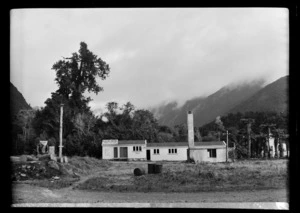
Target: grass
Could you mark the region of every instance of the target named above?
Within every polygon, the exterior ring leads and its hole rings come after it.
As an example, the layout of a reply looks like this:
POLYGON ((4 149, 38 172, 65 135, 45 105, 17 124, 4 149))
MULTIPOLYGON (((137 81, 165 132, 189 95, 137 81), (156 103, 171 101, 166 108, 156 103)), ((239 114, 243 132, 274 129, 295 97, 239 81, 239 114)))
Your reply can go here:
POLYGON ((104 175, 100 177, 94 177, 79 185, 78 188, 83 189, 105 191, 121 191, 156 192, 188 192, 211 191, 242 190, 252 190, 276 188, 287 188, 287 160, 252 160, 250 161, 239 161, 232 163, 202 163, 198 164, 176 163, 163 163, 163 172, 160 174, 147 174, 143 176, 134 176, 133 171, 122 173, 122 170, 130 169, 134 168, 129 164, 122 164, 122 168, 115 162, 113 166, 119 169, 123 176, 116 175, 104 175), (128 177, 124 180, 119 179, 122 177, 128 177))
POLYGON ((111 165, 112 164, 110 161, 104 160, 100 160, 95 158, 89 157, 82 157, 77 156, 73 157, 70 157, 68 160, 68 164, 65 164, 63 165, 66 170, 70 171, 70 170, 80 175, 88 175, 92 173, 96 170, 100 169, 104 170, 108 169, 111 165))
POLYGON ((191 192, 212 191, 253 190, 277 188, 286 188, 288 183, 288 176, 287 169, 288 160, 284 159, 276 160, 245 160, 227 163, 202 163, 196 164, 180 162, 160 162, 163 166, 161 174, 148 174, 141 176, 134 176, 133 171, 136 167, 141 167, 145 169, 147 174, 147 162, 114 162, 88 157, 80 157, 77 156, 68 158, 68 164, 59 164, 60 170, 55 172, 47 168, 49 175, 44 178, 35 179, 31 184, 53 189, 57 189, 71 186, 74 182, 78 181, 80 176, 86 176, 91 175, 91 177, 77 186, 78 189, 103 191, 134 192, 191 192), (51 177, 57 175, 59 171, 59 180, 52 180, 51 177))
POLYGON ((92 174, 98 171, 105 171, 111 166, 111 162, 90 157, 80 157, 76 156, 74 157, 68 157, 68 164, 62 163, 64 164, 58 163, 59 167, 59 170, 49 168, 45 162, 42 162, 36 165, 37 168, 34 170, 29 170, 25 171, 21 169, 24 164, 14 165, 16 171, 19 172, 26 173, 28 178, 24 179, 30 184, 38 186, 52 189, 56 189, 68 187, 80 179, 80 176, 84 176, 92 174), (51 178, 55 176, 61 177, 59 180, 54 180, 51 178), (40 176, 36 177, 36 175, 38 172, 40 176), (41 169, 43 173, 39 172, 41 169))
POLYGON ((77 181, 78 181, 78 178, 62 178, 64 179, 56 180, 48 180, 50 179, 38 180, 33 181, 29 184, 41 187, 43 187, 51 189, 59 189, 71 186, 71 185, 77 181))

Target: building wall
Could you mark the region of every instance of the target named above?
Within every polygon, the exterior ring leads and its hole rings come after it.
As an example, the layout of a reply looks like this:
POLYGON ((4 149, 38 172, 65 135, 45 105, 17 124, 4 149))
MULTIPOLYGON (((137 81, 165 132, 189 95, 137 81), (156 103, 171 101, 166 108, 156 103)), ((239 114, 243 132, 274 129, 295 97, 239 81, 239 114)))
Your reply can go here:
POLYGON ((282 156, 280 157, 286 157, 287 155, 287 147, 285 143, 283 143, 281 144, 282 148, 282 151, 280 155, 282 156))
POLYGON ((102 149, 102 159, 113 159, 114 157, 114 152, 113 147, 115 146, 103 146, 102 149))
POLYGON ((146 146, 145 144, 133 145, 123 145, 117 144, 119 145, 104 145, 102 151, 102 159, 114 159, 114 147, 117 147, 118 149, 118 158, 120 158, 120 148, 123 147, 127 147, 128 153, 128 159, 146 159, 146 146), (140 151, 133 151, 133 147, 135 146, 141 146, 142 150, 140 151))
POLYGON ((151 153, 151 157, 150 160, 153 161, 164 161, 162 160, 171 161, 183 161, 187 160, 187 151, 188 147, 177 147, 171 146, 173 147, 147 147, 148 151, 149 149, 151 153), (177 149, 177 153, 170 153, 169 155, 169 149, 177 149), (154 154, 154 149, 159 149, 159 154, 154 154))
MULTIPOLYGON (((146 159, 146 146, 145 144, 143 145, 126 145, 128 148, 128 159, 146 159), (142 150, 140 151, 133 151, 133 147, 135 146, 141 146, 142 150)), ((126 147, 123 145, 118 145, 121 147, 126 147)))
MULTIPOLYGON (((205 162, 226 162, 226 149, 225 147, 223 148, 216 148, 216 158, 209 157, 209 153, 207 148, 203 149, 191 149, 190 152, 190 157, 196 162, 194 163, 205 162)), ((214 147, 212 147, 208 149, 214 149, 214 147)))
POLYGON ((270 152, 270 156, 273 157, 275 156, 275 139, 272 137, 269 138, 270 152))

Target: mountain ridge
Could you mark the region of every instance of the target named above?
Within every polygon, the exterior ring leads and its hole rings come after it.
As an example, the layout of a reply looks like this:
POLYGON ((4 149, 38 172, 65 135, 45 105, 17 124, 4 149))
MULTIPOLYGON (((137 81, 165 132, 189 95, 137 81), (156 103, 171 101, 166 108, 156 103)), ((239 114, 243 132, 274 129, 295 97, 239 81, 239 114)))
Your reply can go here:
POLYGON ((194 114, 194 126, 201 126, 214 120, 218 116, 222 116, 232 112, 259 111, 263 110, 270 111, 285 111, 287 106, 287 101, 285 101, 286 94, 283 92, 287 86, 287 81, 283 80, 289 76, 285 76, 269 84, 265 85, 263 80, 259 80, 238 85, 233 86, 229 85, 223 87, 214 93, 206 97, 199 97, 186 101, 182 107, 176 107, 177 105, 176 101, 171 102, 157 107, 150 108, 150 110, 155 116, 157 118, 160 125, 174 126, 179 124, 186 123, 186 113, 188 110, 192 110, 194 114), (265 102, 261 101, 262 97, 260 96, 265 96, 265 102), (267 105, 264 107, 254 107, 258 105, 267 105), (280 105, 280 110, 275 107, 280 105), (273 103, 275 99, 278 102, 273 103), (285 102, 285 105, 280 103, 285 102))
POLYGON ((12 119, 19 111, 19 110, 24 109, 31 109, 31 107, 26 101, 21 92, 10 82, 10 115, 12 119))

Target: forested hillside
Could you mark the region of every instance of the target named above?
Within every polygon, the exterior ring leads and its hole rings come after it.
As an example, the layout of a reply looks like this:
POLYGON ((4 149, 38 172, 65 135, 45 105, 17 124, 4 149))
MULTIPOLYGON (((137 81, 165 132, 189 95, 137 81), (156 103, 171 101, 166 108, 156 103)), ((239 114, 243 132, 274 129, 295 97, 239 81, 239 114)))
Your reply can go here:
POLYGON ((28 104, 23 96, 18 90, 11 82, 10 85, 10 102, 11 118, 13 118, 19 111, 19 110, 23 109, 28 110, 26 109, 31 109, 30 105, 28 104))
POLYGON ((231 110, 229 111, 233 113, 236 112, 245 112, 249 111, 258 112, 287 112, 288 108, 288 76, 285 76, 270 84, 266 86, 251 97, 238 105, 231 110))

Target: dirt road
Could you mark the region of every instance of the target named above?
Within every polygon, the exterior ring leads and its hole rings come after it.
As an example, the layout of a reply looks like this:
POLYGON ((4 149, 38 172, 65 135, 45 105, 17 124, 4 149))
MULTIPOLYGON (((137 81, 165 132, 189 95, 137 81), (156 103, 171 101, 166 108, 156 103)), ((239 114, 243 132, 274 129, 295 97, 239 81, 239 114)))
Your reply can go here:
POLYGON ((22 183, 13 184, 13 203, 200 203, 198 202, 205 203, 240 202, 287 202, 288 195, 286 189, 268 190, 244 191, 218 192, 184 193, 148 193, 110 192, 88 191, 80 190, 69 188, 57 189, 53 190, 22 183))

